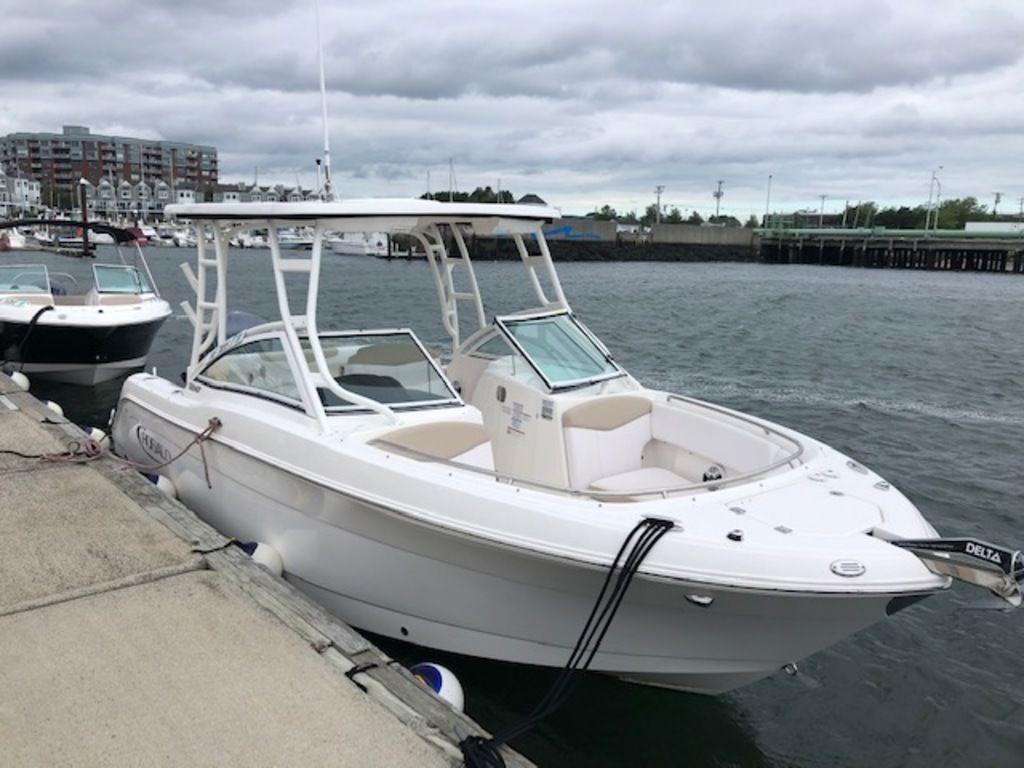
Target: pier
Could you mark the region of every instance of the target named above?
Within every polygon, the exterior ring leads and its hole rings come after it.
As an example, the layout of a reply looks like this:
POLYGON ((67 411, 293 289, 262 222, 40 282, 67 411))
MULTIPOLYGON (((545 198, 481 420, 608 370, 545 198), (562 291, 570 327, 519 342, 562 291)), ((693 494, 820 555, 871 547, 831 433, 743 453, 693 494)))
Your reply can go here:
MULTIPOLYGON (((238 547, 114 458, 79 462, 58 459, 83 432, 0 374, 0 687, 0 740, 6 765, 220 765, 455 766, 463 762, 457 743, 468 734, 483 734, 481 727, 446 704, 362 636, 247 557, 238 547)), ((502 749, 508 766, 531 765, 517 753, 502 749)))
POLYGON ((960 230, 813 229, 769 229, 759 230, 759 249, 761 261, 770 264, 808 264, 878 268, 1011 273, 1024 273, 1024 236, 972 232, 960 230))

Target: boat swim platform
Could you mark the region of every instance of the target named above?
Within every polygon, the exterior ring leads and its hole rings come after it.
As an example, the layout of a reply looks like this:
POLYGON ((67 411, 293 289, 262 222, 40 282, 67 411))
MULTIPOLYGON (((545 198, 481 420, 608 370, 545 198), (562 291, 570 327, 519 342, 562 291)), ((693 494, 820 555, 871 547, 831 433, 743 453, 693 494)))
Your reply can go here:
MULTIPOLYGON (((193 766, 198 765, 461 766, 459 739, 484 729, 442 701, 366 639, 250 559, 239 548, 135 473, 107 459, 76 464, 0 455, 0 735, 4 764, 23 766, 193 766)), ((0 374, 0 448, 28 453, 61 452, 82 432, 0 374)), ((531 766, 523 756, 502 748, 508 766, 531 766)))

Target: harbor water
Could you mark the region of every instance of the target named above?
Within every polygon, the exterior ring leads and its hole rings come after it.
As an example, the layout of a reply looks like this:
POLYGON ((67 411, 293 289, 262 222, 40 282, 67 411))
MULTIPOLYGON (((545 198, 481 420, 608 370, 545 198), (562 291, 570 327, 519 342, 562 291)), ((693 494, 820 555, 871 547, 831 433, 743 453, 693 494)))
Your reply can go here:
MULTIPOLYGON (((559 269, 568 298, 579 316, 606 342, 621 364, 649 386, 691 395, 762 416, 817 437, 872 467, 906 493, 944 535, 965 534, 1024 547, 1024 280, 1014 275, 942 273, 747 264, 565 263, 559 269)), ((644 688, 593 675, 585 677, 566 707, 513 745, 542 766, 1024 766, 1024 612, 1005 614, 973 610, 971 601, 982 593, 957 586, 802 662, 796 678, 783 673, 717 699, 644 688)), ((411 326, 428 344, 444 345, 435 291, 426 263, 325 255, 321 292, 321 329, 411 326)), ((453 656, 375 637, 401 661, 438 660, 456 672, 467 691, 467 714, 493 730, 528 712, 554 679, 554 671, 453 656)), ((229 271, 234 308, 273 318, 276 312, 267 251, 235 251, 229 271)), ((105 424, 119 390, 119 381, 88 389, 36 382, 33 393, 60 402, 69 417, 82 425, 105 424)), ((515 263, 480 263, 476 270, 490 315, 525 304, 522 268, 515 263)), ((148 365, 176 381, 187 363, 192 329, 179 309, 157 336, 148 365)), ((154 278, 172 305, 191 297, 178 262, 195 260, 193 251, 167 248, 147 250, 154 278)), ((49 256, 59 270, 67 261, 49 256)))

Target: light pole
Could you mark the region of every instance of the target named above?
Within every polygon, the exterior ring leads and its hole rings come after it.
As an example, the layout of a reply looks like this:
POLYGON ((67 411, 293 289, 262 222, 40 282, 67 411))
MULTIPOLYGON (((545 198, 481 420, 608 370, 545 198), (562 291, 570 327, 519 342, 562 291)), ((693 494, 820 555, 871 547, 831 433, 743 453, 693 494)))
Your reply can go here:
POLYGON ((766 203, 764 221, 764 226, 767 226, 768 219, 770 207, 771 191, 773 177, 772 173, 768 175, 767 188, 766 203))
POLYGON ((665 188, 663 185, 657 185, 654 190, 656 195, 656 213, 655 224, 661 224, 661 196, 665 188))
POLYGON ((1001 201, 1002 197, 1002 192, 993 192, 994 200, 992 216, 996 218, 998 205, 1001 201))
POLYGON ((716 223, 720 213, 720 203, 724 193, 722 190, 723 180, 717 180, 717 188, 713 195, 716 201, 715 217, 716 223))
POLYGON ((819 229, 823 227, 824 206, 827 196, 828 195, 824 194, 819 195, 820 199, 819 222, 819 229))
POLYGON ((930 221, 933 228, 937 229, 938 205, 938 197, 941 193, 941 185, 937 176, 938 171, 944 170, 941 164, 937 169, 932 171, 929 187, 929 195, 928 206, 926 210, 926 214, 925 231, 928 231, 930 221), (933 209, 933 194, 935 197, 935 205, 933 209), (936 187, 939 191, 936 195, 936 187))

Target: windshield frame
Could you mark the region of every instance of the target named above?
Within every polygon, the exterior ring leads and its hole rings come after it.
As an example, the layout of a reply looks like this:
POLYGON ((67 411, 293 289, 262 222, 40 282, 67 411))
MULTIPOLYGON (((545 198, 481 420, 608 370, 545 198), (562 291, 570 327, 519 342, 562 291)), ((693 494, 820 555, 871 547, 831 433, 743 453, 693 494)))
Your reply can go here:
MULTIPOLYGON (((412 340, 434 372, 449 391, 451 398, 414 401, 404 401, 393 403, 380 403, 394 410, 416 410, 440 407, 464 406, 465 404, 455 387, 415 333, 409 328, 392 328, 390 329, 368 329, 341 331, 322 331, 318 333, 318 339, 393 336, 406 336, 412 340)), ((368 413, 369 409, 359 404, 339 405, 331 405, 323 404, 325 415, 356 413, 368 413)), ((304 355, 308 348, 303 343, 308 343, 308 335, 302 333, 298 339, 304 355)))
POLYGON ((97 293, 111 295, 131 295, 140 296, 155 292, 147 275, 134 266, 126 264, 93 264, 92 269, 94 286, 97 293), (136 290, 132 291, 113 289, 101 286, 100 274, 105 270, 110 271, 117 270, 133 276, 136 290))
POLYGON ((553 392, 575 389, 628 375, 626 371, 616 362, 607 348, 583 323, 579 321, 571 310, 565 309, 552 311, 495 317, 495 325, 514 349, 528 364, 544 383, 547 388, 553 392), (518 323, 542 320, 564 315, 594 346, 604 359, 614 370, 599 375, 555 382, 546 375, 542 368, 531 356, 511 331, 510 326, 518 323))
MULTIPOLYGON (((52 296, 52 286, 47 265, 43 264, 3 264, 4 269, 19 270, 23 271, 14 274, 15 278, 23 274, 40 274, 44 278, 46 285, 45 289, 33 283, 31 287, 37 290, 24 290, 20 288, 6 288, 0 287, 0 296, 52 296)), ((0 286, 9 284, 0 283, 0 286)))

